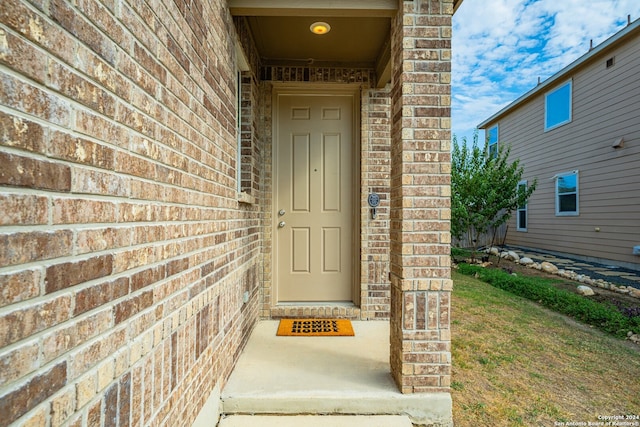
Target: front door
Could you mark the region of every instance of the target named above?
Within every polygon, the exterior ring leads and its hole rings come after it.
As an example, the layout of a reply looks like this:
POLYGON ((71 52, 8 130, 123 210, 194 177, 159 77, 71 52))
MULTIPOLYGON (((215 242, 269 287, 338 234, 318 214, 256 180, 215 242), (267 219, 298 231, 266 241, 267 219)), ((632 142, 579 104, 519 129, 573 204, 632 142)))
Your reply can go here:
POLYGON ((275 260, 278 302, 323 302, 352 300, 352 282, 353 178, 353 95, 301 95, 279 94, 277 128, 275 145, 276 175, 274 227, 275 260))

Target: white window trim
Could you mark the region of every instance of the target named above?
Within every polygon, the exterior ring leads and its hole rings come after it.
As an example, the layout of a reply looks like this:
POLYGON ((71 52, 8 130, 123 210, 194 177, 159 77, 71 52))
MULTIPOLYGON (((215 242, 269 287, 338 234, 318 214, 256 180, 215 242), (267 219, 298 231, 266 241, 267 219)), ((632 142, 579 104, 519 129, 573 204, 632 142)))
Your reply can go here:
POLYGON ((242 161, 241 151, 242 145, 241 126, 242 128, 242 82, 241 69, 236 69, 236 79, 237 85, 236 92, 237 102, 236 109, 237 107, 236 118, 236 185, 236 189, 237 193, 241 193, 242 187, 241 171, 242 161))
MULTIPOLYGON (((555 185, 555 212, 556 216, 579 216, 579 174, 577 170, 556 174, 554 178, 555 178, 554 187, 555 185), (559 209, 560 205, 559 201, 558 186, 558 178, 570 175, 576 175, 576 192, 575 190, 576 198, 576 208, 575 212, 560 212, 559 209)), ((566 194, 573 194, 571 193, 563 193, 566 194)))
MULTIPOLYGON (((528 231, 527 227, 520 227, 520 211, 525 211, 526 223, 528 227, 528 202, 525 202, 523 209, 518 207, 516 210, 516 231, 524 232, 528 231)), ((525 192, 528 188, 528 182, 527 180, 523 180, 518 182, 517 187, 519 192, 520 185, 524 185, 525 187, 525 192)))
POLYGON ((242 192, 242 137, 241 133, 242 129, 242 72, 250 70, 249 63, 239 38, 236 38, 235 42, 236 64, 236 98, 236 106, 237 110, 236 115, 236 190, 239 201, 246 202, 252 199, 248 194, 242 192))
POLYGON ((572 80, 568 80, 568 81, 547 92, 545 95, 544 104, 544 131, 546 132, 557 128, 571 122, 572 120, 572 105, 573 93, 572 80), (547 102, 548 96, 565 87, 568 84, 570 89, 569 92, 569 116, 567 120, 554 124, 553 126, 547 127, 547 112, 548 114, 547 102))

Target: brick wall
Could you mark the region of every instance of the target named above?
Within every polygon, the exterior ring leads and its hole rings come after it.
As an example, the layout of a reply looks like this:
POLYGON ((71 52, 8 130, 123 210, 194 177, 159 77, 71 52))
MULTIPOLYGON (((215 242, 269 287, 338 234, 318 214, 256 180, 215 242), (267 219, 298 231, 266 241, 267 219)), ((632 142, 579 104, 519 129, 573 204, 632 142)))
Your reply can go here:
POLYGON ((388 319, 390 314, 389 253, 390 185, 390 177, 391 119, 390 115, 391 101, 388 89, 363 91, 362 102, 362 135, 361 168, 362 172, 361 205, 362 261, 361 266, 361 287, 362 317, 368 319, 388 319), (373 218, 367 199, 372 191, 380 195, 380 204, 377 209, 375 218, 373 218))
POLYGON ((391 280, 391 371, 402 393, 449 391, 451 370, 450 316, 450 297, 452 286, 450 275, 450 106, 451 16, 454 8, 451 0, 402 1, 403 8, 392 25, 392 41, 393 65, 392 110, 390 258, 391 280))
MULTIPOLYGON (((259 282, 261 277, 261 214, 257 204, 239 203, 236 191, 236 72, 234 62, 234 28, 223 1, 126 1, 2 0, 0 10, 0 425, 116 425, 121 426, 190 425, 216 383, 221 387, 258 315, 259 282), (250 294, 249 303, 243 304, 243 292, 250 294)), ((258 173, 251 169, 246 185, 258 202, 262 197, 258 173)), ((260 152, 245 152, 242 163, 259 164, 260 152)))

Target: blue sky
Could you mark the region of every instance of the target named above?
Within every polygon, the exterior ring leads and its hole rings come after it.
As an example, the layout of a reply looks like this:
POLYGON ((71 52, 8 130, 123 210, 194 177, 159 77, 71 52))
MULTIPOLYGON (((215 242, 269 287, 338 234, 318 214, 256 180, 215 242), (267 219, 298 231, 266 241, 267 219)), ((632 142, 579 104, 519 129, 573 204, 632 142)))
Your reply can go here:
MULTIPOLYGON (((543 81, 587 52, 592 38, 595 47, 627 25, 627 15, 631 15, 632 22, 640 17, 640 0, 465 0, 453 17, 452 98, 452 131, 460 142, 464 136, 469 142, 477 125, 526 92, 536 86, 539 77, 543 81)), ((485 138, 482 131, 479 138, 485 138)))

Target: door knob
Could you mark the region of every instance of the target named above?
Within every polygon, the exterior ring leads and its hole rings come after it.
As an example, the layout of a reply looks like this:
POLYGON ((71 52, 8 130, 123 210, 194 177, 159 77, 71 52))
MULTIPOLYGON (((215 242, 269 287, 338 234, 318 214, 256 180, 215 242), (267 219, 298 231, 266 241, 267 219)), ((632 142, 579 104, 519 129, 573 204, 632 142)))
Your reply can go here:
POLYGON ((281 221, 278 225, 279 228, 281 228, 285 227, 285 221, 281 221))
POLYGON ((285 215, 286 211, 284 209, 280 209, 282 210, 279 210, 278 214, 280 215, 278 216, 282 216, 285 215))

